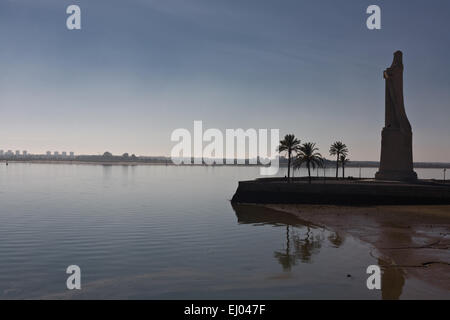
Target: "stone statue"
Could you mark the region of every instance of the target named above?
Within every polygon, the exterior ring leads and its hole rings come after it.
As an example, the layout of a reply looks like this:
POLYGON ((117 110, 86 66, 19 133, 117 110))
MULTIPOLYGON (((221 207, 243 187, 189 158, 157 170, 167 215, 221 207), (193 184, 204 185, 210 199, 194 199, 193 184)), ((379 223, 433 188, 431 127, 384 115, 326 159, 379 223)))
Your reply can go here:
POLYGON ((377 180, 393 180, 408 181, 417 179, 417 175, 413 170, 412 141, 412 132, 410 123, 407 117, 404 104, 403 89, 403 71, 402 52, 397 50, 394 54, 394 59, 392 65, 384 71, 384 78, 386 83, 385 96, 385 126, 382 132, 382 138, 380 168, 375 177, 377 180))
POLYGON ((404 104, 403 91, 403 73, 402 52, 398 51, 394 53, 394 60, 390 68, 384 71, 384 78, 386 81, 386 113, 385 126, 388 128, 400 128, 407 132, 411 131, 411 126, 406 115, 404 104))

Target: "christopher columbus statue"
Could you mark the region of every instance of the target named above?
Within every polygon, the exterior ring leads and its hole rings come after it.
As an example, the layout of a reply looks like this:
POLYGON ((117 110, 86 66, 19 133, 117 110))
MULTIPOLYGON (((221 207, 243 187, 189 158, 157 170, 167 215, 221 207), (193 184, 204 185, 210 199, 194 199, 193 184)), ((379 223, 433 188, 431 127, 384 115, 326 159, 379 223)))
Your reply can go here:
POLYGON ((410 123, 407 117, 404 104, 403 87, 403 55, 401 51, 395 51, 392 65, 384 71, 384 78, 386 83, 385 96, 385 126, 382 132, 382 142, 380 168, 376 175, 376 179, 381 180, 394 180, 407 181, 416 180, 417 176, 413 169, 412 142, 412 132, 410 123))
POLYGON ((411 126, 405 112, 403 93, 403 71, 402 52, 397 50, 394 54, 394 59, 392 65, 384 71, 384 78, 386 82, 386 101, 385 126, 388 128, 399 128, 407 132, 411 132, 411 126))

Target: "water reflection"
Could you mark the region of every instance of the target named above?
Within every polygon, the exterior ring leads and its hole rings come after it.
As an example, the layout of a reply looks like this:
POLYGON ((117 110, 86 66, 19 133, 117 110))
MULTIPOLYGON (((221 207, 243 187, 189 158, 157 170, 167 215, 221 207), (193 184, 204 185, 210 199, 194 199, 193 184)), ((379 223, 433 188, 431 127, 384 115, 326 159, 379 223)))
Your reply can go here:
MULTIPOLYGON (((394 262, 382 259, 378 259, 378 264, 382 270, 381 287, 382 285, 382 300, 397 300, 401 297, 405 283, 405 279, 406 273, 404 269, 396 265, 394 262)), ((380 233, 379 237, 386 243, 395 243, 397 247, 402 247, 406 248, 415 246, 411 233, 408 229, 394 223, 385 221, 378 221, 380 233)), ((402 258, 408 260, 414 260, 412 256, 415 252, 412 250, 402 250, 402 258)))
POLYGON ((284 271, 290 271, 298 262, 305 263, 311 263, 313 256, 319 253, 326 238, 332 246, 337 248, 343 244, 345 239, 343 235, 336 233, 332 233, 327 237, 328 232, 308 222, 293 216, 262 207, 232 204, 233 209, 240 224, 265 225, 271 225, 285 228, 285 241, 282 248, 274 252, 274 257, 280 264, 284 271))
POLYGON ((405 271, 401 268, 394 265, 393 264, 381 259, 378 259, 378 264, 382 269, 381 285, 382 297, 383 300, 398 300, 402 294, 404 283, 405 285, 405 271))
POLYGON ((344 243, 345 239, 345 234, 337 232, 333 232, 328 238, 329 241, 334 247, 339 248, 344 243))
MULTIPOLYGON (((240 205, 232 204, 233 208, 237 217, 239 224, 266 225, 270 225, 284 228, 284 242, 281 249, 274 252, 274 257, 282 267, 283 271, 287 272, 291 271, 293 267, 299 263, 312 263, 313 257, 319 253, 321 248, 327 243, 330 247, 339 248, 344 244, 346 237, 344 233, 325 230, 299 218, 263 207, 248 205, 240 205)), ((405 283, 405 278, 406 274, 404 269, 397 266, 392 262, 378 258, 378 264, 382 270, 381 285, 381 298, 385 300, 395 300, 401 297, 405 283)), ((380 228, 383 232, 382 236, 389 239, 393 237, 396 242, 409 244, 411 240, 409 235, 401 234, 391 231, 386 225, 385 228, 380 228)))
POLYGON ((103 180, 106 181, 110 180, 112 171, 112 165, 108 164, 102 164, 103 174, 103 180))
POLYGON ((287 225, 286 228, 286 243, 285 250, 283 251, 276 251, 274 252, 274 256, 282 266, 284 271, 290 271, 292 267, 296 264, 296 256, 293 254, 291 254, 290 238, 289 231, 289 225, 287 225))
POLYGON ((323 230, 318 234, 314 234, 309 226, 306 226, 307 231, 305 236, 302 237, 295 233, 292 238, 293 238, 294 250, 296 257, 302 261, 300 262, 306 263, 310 263, 313 255, 319 253, 321 247, 324 240, 324 234, 323 230))

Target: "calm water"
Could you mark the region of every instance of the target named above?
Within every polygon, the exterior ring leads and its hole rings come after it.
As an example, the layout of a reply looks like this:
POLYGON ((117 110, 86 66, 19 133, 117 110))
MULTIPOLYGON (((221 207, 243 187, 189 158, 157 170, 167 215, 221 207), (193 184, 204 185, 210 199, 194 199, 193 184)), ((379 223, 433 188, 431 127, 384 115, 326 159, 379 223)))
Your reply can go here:
MULTIPOLYGON (((371 254, 372 248, 359 240, 318 228, 285 215, 268 210, 249 207, 232 207, 229 201, 236 189, 238 180, 256 178, 259 172, 257 168, 232 167, 112 166, 30 164, 10 163, 7 167, 2 163, 0 167, 0 298, 137 298, 141 299, 218 298, 252 299, 361 298, 381 298, 380 291, 367 291, 365 270, 369 264, 378 264, 371 254), (73 264, 80 265, 82 273, 82 290, 75 293, 66 289, 66 267, 73 264)), ((409 279, 402 288, 402 298, 424 297, 427 286, 409 279)), ((418 170, 421 177, 440 178, 442 174, 440 170, 418 170)), ((363 169, 362 176, 373 176, 375 169, 363 169)), ((348 174, 358 177, 359 169, 347 169, 348 174)))

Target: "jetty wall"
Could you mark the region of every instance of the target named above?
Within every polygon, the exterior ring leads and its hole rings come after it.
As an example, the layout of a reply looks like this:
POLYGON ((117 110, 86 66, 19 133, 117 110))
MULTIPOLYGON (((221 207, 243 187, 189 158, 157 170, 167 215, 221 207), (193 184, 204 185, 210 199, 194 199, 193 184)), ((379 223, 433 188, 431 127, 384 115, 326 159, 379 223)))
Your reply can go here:
POLYGON ((450 204, 450 185, 426 184, 415 184, 364 182, 358 181, 346 183, 327 181, 323 183, 316 182, 311 184, 305 183, 289 183, 275 179, 261 179, 250 181, 240 181, 237 190, 232 199, 232 203, 289 204, 316 204, 339 205, 421 205, 427 205, 450 204))

